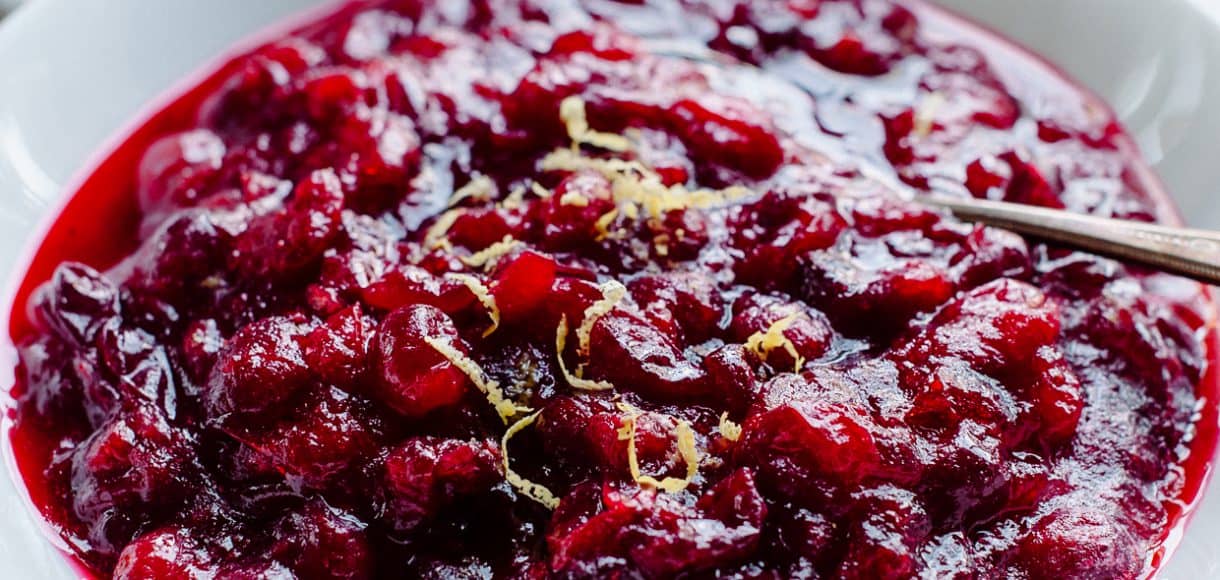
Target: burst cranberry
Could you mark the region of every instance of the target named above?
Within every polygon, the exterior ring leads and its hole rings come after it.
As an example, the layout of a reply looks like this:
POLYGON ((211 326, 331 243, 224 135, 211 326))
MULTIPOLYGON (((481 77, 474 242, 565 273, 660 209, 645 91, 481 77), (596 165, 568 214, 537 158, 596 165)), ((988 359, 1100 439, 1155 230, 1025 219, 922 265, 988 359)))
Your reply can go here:
POLYGON ((353 306, 330 317, 325 324, 314 329, 302 341, 304 359, 313 372, 323 381, 336 385, 349 388, 357 384, 362 377, 365 369, 371 341, 375 333, 374 322, 365 316, 359 306, 353 306))
POLYGON ((82 264, 64 264, 57 269, 51 281, 42 288, 36 306, 43 321, 54 329, 61 338, 83 344, 91 343, 103 325, 118 314, 119 304, 117 291, 111 282, 95 270, 82 264))
POLYGON ((243 328, 231 339, 220 353, 203 389, 203 402, 210 416, 219 419, 234 414, 249 414, 272 410, 290 399, 309 382, 311 374, 299 342, 306 332, 306 327, 288 318, 281 317, 265 319, 243 328))
POLYGON ((803 499, 819 493, 817 481, 823 481, 833 490, 842 491, 879 472, 881 460, 869 418, 853 406, 826 400, 795 401, 752 415, 743 426, 745 433, 738 453, 742 461, 755 466, 768 486, 793 499, 803 499))
POLYGON ((926 360, 930 357, 956 357, 970 363, 971 367, 986 372, 1000 373, 1007 369, 1028 365, 1041 347, 1053 344, 1060 330, 1057 305, 1036 288, 1020 282, 1001 280, 972 291, 940 312, 923 335, 900 353, 910 360, 926 360))
MULTIPOLYGON (((376 109, 370 113, 344 116, 337 132, 339 157, 346 156, 346 163, 341 165, 348 205, 357 210, 376 213, 392 206, 403 198, 403 184, 409 181, 416 169, 422 155, 420 137, 413 121, 408 117, 376 109)), ((334 163, 333 158, 317 162, 321 164, 334 163)))
POLYGON ((745 252, 744 258, 734 266, 740 281, 759 288, 791 290, 799 273, 798 258, 811 251, 822 250, 833 245, 846 224, 843 218, 833 206, 813 197, 793 192, 769 192, 759 200, 743 207, 734 231, 735 245, 745 252))
POLYGON ((467 208, 462 212, 448 229, 446 236, 451 243, 468 248, 486 248, 508 237, 513 238, 520 237, 520 232, 523 227, 523 216, 517 211, 509 212, 494 208, 467 208))
POLYGON ((534 224, 541 229, 540 235, 545 241, 545 248, 560 250, 592 242, 600 236, 597 226, 598 220, 614 208, 610 182, 600 174, 589 172, 579 172, 565 179, 548 199, 544 200, 535 206, 534 224))
POLYGON ((188 529, 176 526, 172 526, 144 534, 125 548, 119 558, 114 570, 114 577, 119 580, 143 580, 174 577, 186 578, 203 576, 215 572, 214 557, 202 539, 198 538, 188 529))
POLYGON ((226 230, 225 216, 200 209, 177 214, 168 220, 152 234, 150 243, 140 251, 148 254, 138 261, 126 282, 128 287, 141 289, 150 299, 154 298, 184 309, 190 309, 198 299, 201 287, 224 285, 224 256, 232 241, 231 233, 226 230))
POLYGON ((324 500, 316 499, 307 503, 300 511, 286 515, 271 528, 271 535, 278 539, 270 550, 270 557, 285 564, 297 578, 327 578, 360 579, 370 577, 372 572, 372 548, 369 544, 365 531, 367 526, 353 515, 330 506, 324 500))
POLYGON ((590 355, 595 358, 591 361, 590 372, 604 378, 626 390, 631 390, 657 397, 683 399, 697 396, 705 374, 699 367, 687 360, 673 336, 667 336, 636 314, 617 311, 599 319, 594 325, 590 334, 590 355))
POLYGON ((292 199, 282 211, 259 217, 238 240, 235 255, 237 269, 249 275, 273 278, 294 275, 316 263, 338 231, 343 200, 340 182, 333 172, 317 172, 297 186, 292 199))
POLYGON ((603 398, 585 397, 562 398, 550 404, 543 414, 540 431, 549 435, 549 447, 573 465, 588 468, 597 473, 623 477, 629 473, 629 444, 634 444, 637 466, 642 473, 677 474, 686 467, 680 458, 675 440, 677 420, 668 414, 633 410, 621 407, 603 398), (629 437, 628 424, 634 432, 634 438, 629 437))
POLYGON ((306 99, 308 112, 314 120, 326 122, 345 114, 351 114, 358 104, 363 104, 364 89, 360 84, 360 79, 353 75, 340 72, 332 72, 314 75, 305 81, 302 90, 306 99))
POLYGON ((848 253, 836 250, 828 250, 811 253, 806 257, 802 294, 812 303, 832 316, 853 334, 864 334, 882 337, 902 327, 917 314, 933 310, 951 297, 956 289, 946 269, 927 260, 896 257, 881 261, 862 259, 876 252, 888 252, 881 243, 861 242, 848 253))
POLYGON ((642 277, 633 281, 629 288, 636 302, 645 306, 646 315, 656 311, 670 313, 681 329, 684 338, 689 342, 698 342, 715 334, 722 319, 724 306, 715 282, 704 274, 693 272, 674 272, 642 277))
POLYGON ((1066 443, 1075 434, 1084 405, 1080 379, 1065 358, 1062 352, 1050 347, 1041 347, 1033 363, 1037 382, 1030 388, 1029 399, 1033 402, 1034 412, 1042 423, 1040 437, 1051 446, 1066 443))
POLYGON ((830 348, 834 333, 824 315, 799 303, 787 303, 775 297, 758 294, 747 294, 736 301, 730 330, 734 340, 745 343, 758 334, 779 334, 786 346, 770 348, 766 355, 766 361, 776 368, 787 370, 794 369, 797 362, 811 361, 821 356, 830 348), (791 353, 787 348, 788 344, 792 349, 791 353))
POLYGON ((684 100, 675 105, 672 112, 679 127, 684 141, 694 154, 709 162, 736 168, 752 177, 766 177, 773 173, 783 161, 783 149, 760 112, 747 102, 722 98, 709 98, 702 100, 684 100))
POLYGON ((968 183, 971 193, 978 197, 994 197, 1006 201, 1055 208, 1065 207, 1041 170, 1017 153, 1009 151, 985 164, 985 160, 977 160, 969 166, 973 180, 968 183), (985 169, 989 164, 994 170, 985 169))
POLYGON ((1129 539, 1115 530, 1116 524, 1103 516, 1105 512, 1087 509, 1098 500, 1085 500, 1074 505, 1066 504, 1038 520, 1029 534, 1018 543, 1008 566, 1011 573, 1022 573, 1035 577, 1050 577, 1049 571, 1075 577, 1094 575, 1118 577, 1130 577, 1138 575, 1143 563, 1130 557, 1129 539), (1096 541, 1101 538, 1108 538, 1105 542, 1096 541))
POLYGON ((107 325, 98 338, 99 354, 104 367, 115 379, 119 389, 125 397, 140 398, 158 405, 172 418, 176 415, 176 394, 173 390, 173 371, 166 351, 157 345, 153 334, 138 328, 125 328, 118 325, 107 325))
POLYGON ((168 204, 185 206, 191 204, 210 192, 213 176, 221 169, 226 150, 225 142, 212 131, 202 129, 164 137, 150 147, 141 162, 139 169, 140 207, 147 212, 156 212, 168 204))
POLYGON ((842 578, 896 578, 911 575, 918 568, 917 548, 929 531, 931 524, 914 494, 908 491, 895 488, 882 488, 861 493, 859 498, 868 511, 864 520, 851 533, 852 541, 838 571, 842 578))
POLYGON ((576 31, 564 34, 556 38, 551 47, 551 53, 560 55, 581 52, 592 53, 605 60, 627 60, 634 56, 637 48, 635 40, 608 26, 596 26, 590 31, 576 31))
POLYGON ((161 412, 147 403, 131 401, 126 403, 75 450, 71 458, 72 508, 79 516, 94 524, 88 535, 96 550, 113 553, 132 539, 132 533, 140 527, 132 517, 139 513, 154 513, 158 509, 173 509, 189 499, 199 486, 194 444, 191 434, 171 424, 161 412))
POLYGON ((597 554, 614 554, 627 559, 637 568, 652 576, 665 577, 697 572, 744 561, 753 553, 757 546, 759 526, 766 514, 766 507, 754 485, 749 471, 739 471, 701 497, 693 509, 648 492, 630 495, 608 487, 598 501, 586 487, 574 494, 574 501, 557 511, 549 542, 555 555, 551 566, 568 574, 605 573, 622 568, 623 564, 612 559, 598 560, 597 554))
POLYGON ((504 321, 511 322, 523 321, 546 300, 556 276, 557 265, 553 258, 534 252, 524 252, 502 265, 490 287, 504 321))
POLYGON ((731 344, 719 348, 708 355, 705 360, 708 377, 707 384, 718 404, 737 412, 741 412, 753 402, 759 391, 759 371, 755 357, 742 345, 731 344))
POLYGON ((203 382, 217 358, 225 343, 225 339, 221 334, 216 321, 212 319, 197 320, 190 324, 184 333, 182 348, 185 363, 192 380, 196 382, 203 382))
POLYGON ((474 299, 467 287, 455 280, 434 275, 425 269, 417 266, 401 265, 388 272, 381 278, 361 290, 361 298, 370 306, 386 311, 390 311, 415 304, 427 304, 448 312, 456 312, 471 304, 474 299))
POLYGON ((741 469, 728 476, 698 499, 696 507, 703 517, 680 520, 676 529, 668 534, 659 536, 632 551, 632 559, 647 573, 660 577, 703 571, 748 559, 758 547, 761 526, 767 512, 766 504, 754 484, 752 473, 747 469, 741 469))
POLYGON ((368 456, 378 449, 384 429, 379 418, 367 409, 361 401, 336 388, 329 387, 310 394, 285 417, 269 425, 258 425, 247 429, 230 431, 231 435, 245 444, 253 453, 247 460, 267 463, 286 475, 290 483, 300 487, 316 489, 325 487, 357 460, 368 456))
POLYGON ((384 476, 387 503, 385 519, 394 530, 405 533, 414 531, 424 522, 437 516, 447 506, 465 497, 487 492, 501 477, 499 466, 499 450, 491 442, 471 442, 430 438, 422 439, 410 439, 390 452, 385 461, 384 476))

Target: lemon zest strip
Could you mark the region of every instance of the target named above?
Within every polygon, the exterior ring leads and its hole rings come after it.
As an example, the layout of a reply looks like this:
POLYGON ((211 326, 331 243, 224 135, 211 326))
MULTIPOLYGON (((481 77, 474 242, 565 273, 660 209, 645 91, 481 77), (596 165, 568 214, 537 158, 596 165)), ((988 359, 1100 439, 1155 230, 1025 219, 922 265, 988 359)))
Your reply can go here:
POLYGON ((718 430, 723 437, 731 441, 738 441, 742 434, 742 426, 732 421, 728 417, 728 412, 723 412, 719 419, 719 423, 718 430))
POLYGON ((448 204, 450 208, 455 206, 462 201, 468 198, 478 201, 487 201, 492 198, 496 190, 496 186, 495 182, 485 175, 478 175, 465 185, 454 191, 449 200, 448 204))
POLYGON ((690 423, 684 420, 679 420, 675 430, 679 453, 686 465, 686 474, 684 478, 667 477, 659 481, 653 476, 641 474, 636 447, 636 421, 643 412, 626 403, 620 402, 618 408, 625 413, 618 434, 619 439, 627 441, 628 464, 630 473, 634 481, 641 486, 657 488, 670 493, 677 493, 687 488, 698 473, 700 458, 695 442, 695 435, 690 423))
POLYGON ((482 337, 486 338, 495 332, 499 327, 501 320, 501 315, 499 307, 489 289, 483 282, 476 277, 468 274, 458 273, 450 273, 447 276, 464 284, 476 297, 487 310, 491 322, 491 326, 483 332, 482 337))
POLYGON ((616 207, 599 217, 595 223, 595 227, 598 232, 598 235, 595 241, 601 242, 611 236, 609 229, 610 226, 619 215, 619 209, 616 207))
POLYGON ((628 293, 626 287, 616 280, 610 280, 598 287, 604 297, 584 310, 583 319, 576 332, 579 343, 579 352, 586 357, 589 352, 592 328, 600 318, 614 309, 628 293))
POLYGON ((459 217, 466 213, 466 209, 462 208, 455 208, 447 211, 439 216, 434 223, 425 234, 424 244, 425 248, 432 250, 437 249, 452 249, 452 243, 448 240, 447 235, 448 231, 452 227, 459 217))
POLYGON ((566 316, 561 316, 556 335, 556 348, 559 367, 565 378, 572 387, 579 390, 592 391, 602 391, 609 390, 614 388, 611 383, 604 381, 595 381, 576 376, 570 372, 565 363, 563 354, 566 347, 567 335, 569 329, 566 316))
POLYGON ((508 428, 501 439, 501 459, 506 481, 521 493, 549 509, 553 510, 558 506, 559 500, 551 490, 544 486, 523 477, 511 469, 508 444, 510 439, 518 433, 533 424, 542 412, 538 411, 521 419, 508 428))
POLYGON ((765 332, 757 332, 749 337, 744 345, 746 349, 754 352, 764 359, 774 350, 781 347, 795 360, 795 367, 794 372, 800 372, 804 365, 805 361, 804 357, 799 354, 794 343, 783 334, 802 313, 795 312, 772 323, 765 332))
POLYGON ((615 152, 623 152, 630 149, 630 143, 624 136, 592 130, 588 123, 586 112, 586 103, 578 96, 569 96, 560 103, 560 118, 565 123, 568 134, 575 145, 586 144, 615 152))
POLYGON ((472 268, 486 267, 502 257, 512 252, 513 250, 522 245, 522 242, 514 239, 510 235, 506 235, 501 241, 492 244, 486 248, 468 256, 460 258, 463 263, 472 268))
POLYGON ((506 425, 513 416, 531 411, 528 407, 520 406, 506 397, 498 382, 487 377, 482 369, 477 363, 448 342, 432 337, 426 337, 425 342, 466 374, 471 381, 485 396, 506 425))

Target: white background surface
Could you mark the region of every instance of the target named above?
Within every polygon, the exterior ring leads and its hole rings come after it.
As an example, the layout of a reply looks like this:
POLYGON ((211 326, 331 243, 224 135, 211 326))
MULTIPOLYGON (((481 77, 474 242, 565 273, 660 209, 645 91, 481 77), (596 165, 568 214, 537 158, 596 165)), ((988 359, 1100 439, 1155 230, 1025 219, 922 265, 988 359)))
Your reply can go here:
MULTIPOLYGON (((89 156, 150 100, 239 39, 281 17, 321 0, 36 0, 0 24, 0 212, 0 274, 8 273, 38 221, 89 156)), ((1044 55, 1103 96, 1118 111, 1192 224, 1220 228, 1220 23, 1220 0, 941 0, 945 4, 998 29, 1044 55)), ((0 578, 70 577, 71 573, 51 546, 37 532, 5 463, 0 471, 0 578)), ((1220 577, 1220 491, 1214 489, 1192 522, 1179 551, 1161 577, 1177 580, 1220 577)), ((0 384, 10 384, 11 369, 0 369, 0 384)))

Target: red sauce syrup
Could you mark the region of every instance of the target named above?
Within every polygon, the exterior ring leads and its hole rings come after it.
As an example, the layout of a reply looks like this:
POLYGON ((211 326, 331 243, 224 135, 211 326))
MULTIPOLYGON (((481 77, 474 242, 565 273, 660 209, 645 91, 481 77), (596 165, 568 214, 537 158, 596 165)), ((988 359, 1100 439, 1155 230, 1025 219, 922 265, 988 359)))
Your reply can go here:
POLYGON ((1143 577, 1160 566, 1205 480, 1216 441, 1214 305, 1200 284, 957 221, 895 196, 896 189, 1001 199, 1131 219, 1177 221, 1167 197, 1108 108, 1047 65, 991 34, 918 1, 381 1, 353 3, 233 59, 131 133, 86 179, 47 232, 17 293, 9 330, 18 355, 11 441, 34 503, 89 574, 120 577, 845 577, 1143 577), (714 64, 651 51, 647 37, 681 41, 717 52, 714 64))

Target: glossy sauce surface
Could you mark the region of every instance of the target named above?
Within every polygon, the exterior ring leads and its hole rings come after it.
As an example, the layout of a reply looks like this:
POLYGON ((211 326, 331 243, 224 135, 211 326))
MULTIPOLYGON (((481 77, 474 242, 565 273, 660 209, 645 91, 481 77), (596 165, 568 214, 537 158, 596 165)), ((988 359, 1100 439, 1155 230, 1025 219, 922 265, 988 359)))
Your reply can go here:
POLYGON ((98 170, 50 233, 27 279, 31 317, 14 317, 20 359, 14 443, 35 502, 92 571, 122 577, 460 577, 719 576, 740 577, 1139 577, 1197 489, 1214 441, 1208 342, 1213 306, 1197 284, 961 223, 901 199, 894 190, 927 190, 1023 202, 1134 219, 1172 218, 1162 193, 1108 109, 1027 54, 921 3, 874 1, 504 1, 489 2, 361 1, 234 61, 142 128, 98 170), (645 37, 711 47, 721 56, 713 63, 651 53, 645 37))

